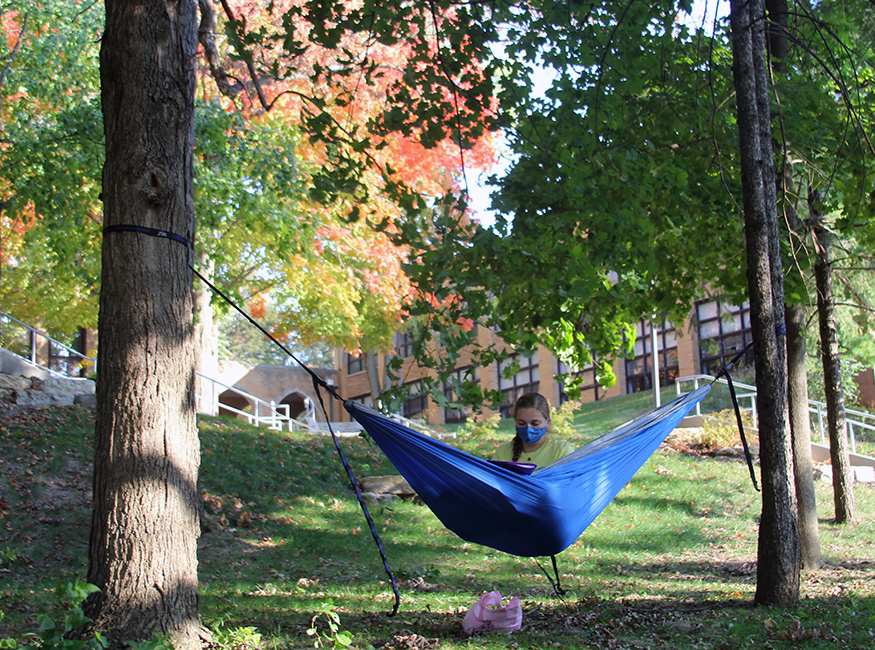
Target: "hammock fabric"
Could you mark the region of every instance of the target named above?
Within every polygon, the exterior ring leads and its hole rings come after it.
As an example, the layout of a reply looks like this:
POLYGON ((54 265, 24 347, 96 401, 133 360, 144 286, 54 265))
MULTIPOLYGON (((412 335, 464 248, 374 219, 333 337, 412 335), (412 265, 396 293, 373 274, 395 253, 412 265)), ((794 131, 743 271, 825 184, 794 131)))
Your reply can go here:
POLYGON ((346 401, 344 406, 364 428, 423 501, 446 527, 464 540, 523 557, 548 556, 558 554, 572 544, 628 482, 684 417, 710 391, 710 385, 705 385, 608 433, 553 464, 536 470, 530 475, 523 475, 489 461, 481 459, 414 431, 359 403, 346 401))

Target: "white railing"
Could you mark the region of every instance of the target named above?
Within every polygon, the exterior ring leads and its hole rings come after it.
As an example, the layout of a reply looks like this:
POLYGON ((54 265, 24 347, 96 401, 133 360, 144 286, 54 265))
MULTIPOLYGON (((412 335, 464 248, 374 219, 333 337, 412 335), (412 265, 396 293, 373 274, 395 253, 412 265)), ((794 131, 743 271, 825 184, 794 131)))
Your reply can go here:
MULTIPOLYGON (((856 453, 856 429, 875 431, 875 415, 852 409, 845 410, 851 449, 851 453, 856 453)), ((750 412, 752 417, 752 429, 758 430, 756 403, 756 387, 733 381, 733 387, 747 391, 742 393, 736 392, 740 410, 744 412, 750 412)), ((809 400, 809 411, 815 418, 820 436, 820 444, 828 445, 828 440, 826 420, 826 403, 809 400)), ((676 388, 678 396, 683 395, 682 383, 692 383, 695 389, 702 383, 713 383, 715 378, 708 375, 695 375, 676 379, 676 388)), ((696 415, 701 416, 700 401, 695 408, 696 415)), ((728 383, 723 377, 715 381, 725 385, 728 383)))
MULTIPOLYGON (((213 415, 219 413, 219 409, 243 418, 250 424, 257 426, 263 425, 275 430, 302 431, 321 434, 328 434, 328 423, 316 423, 315 407, 309 399, 305 400, 307 410, 301 420, 290 417, 290 407, 287 403, 277 405, 274 401, 268 402, 237 388, 227 385, 197 371, 200 389, 210 395, 202 395, 196 391, 196 404, 199 413, 213 415), (247 400, 252 407, 252 412, 241 410, 219 400, 219 395, 228 391, 247 400)), ((411 420, 400 415, 391 415, 390 418, 408 427, 429 433, 429 429, 422 422, 411 420)), ((340 430, 340 435, 346 435, 350 433, 357 435, 361 428, 356 422, 351 423, 332 423, 333 428, 340 430), (353 427, 356 431, 350 431, 349 426, 353 427)))
MULTIPOLYGON (((851 409, 845 409, 846 419, 851 448, 851 453, 856 453, 856 429, 875 431, 875 415, 851 409)), ((826 403, 809 400, 809 410, 816 418, 820 434, 821 444, 829 444, 826 440, 826 403)))
POLYGON ((89 373, 96 371, 97 360, 87 356, 5 313, 0 311, 0 348, 52 376, 71 377, 82 377, 82 371, 87 369, 89 373))
MULTIPOLYGON (((302 419, 291 418, 289 405, 267 401, 196 371, 198 386, 196 393, 196 409, 198 413, 213 415, 218 414, 220 410, 242 417, 255 426, 267 426, 275 430, 302 431, 323 434, 328 430, 317 424, 314 405, 310 399, 305 400, 306 410, 302 419), (252 413, 218 401, 220 395, 228 391, 246 400, 252 407, 252 413)), ((77 377, 83 368, 88 368, 90 372, 96 372, 97 359, 85 355, 5 313, 0 311, 0 349, 53 376, 77 377)), ((408 427, 432 434, 431 430, 421 422, 393 413, 392 419, 408 427)))
POLYGON ((407 418, 399 414, 389 414, 387 417, 406 427, 436 438, 452 437, 456 438, 456 433, 441 435, 435 433, 427 424, 420 420, 415 420, 407 418))
MULTIPOLYGON (((322 434, 322 430, 303 421, 290 417, 290 405, 265 401, 251 394, 220 382, 199 372, 195 372, 202 391, 204 387, 209 387, 209 395, 202 395, 196 392, 196 405, 199 413, 216 414, 220 410, 232 413, 245 419, 250 424, 257 426, 266 426, 277 431, 286 429, 291 432, 303 430, 322 434), (252 407, 252 413, 219 402, 219 395, 228 391, 247 400, 252 407)), ((313 405, 308 404, 309 408, 305 416, 310 422, 315 422, 313 405)))

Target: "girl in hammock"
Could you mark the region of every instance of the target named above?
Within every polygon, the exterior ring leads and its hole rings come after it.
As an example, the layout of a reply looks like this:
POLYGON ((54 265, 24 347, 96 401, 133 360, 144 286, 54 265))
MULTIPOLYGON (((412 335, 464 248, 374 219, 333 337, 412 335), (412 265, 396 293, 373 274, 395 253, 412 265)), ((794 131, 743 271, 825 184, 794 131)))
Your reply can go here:
POLYGON ((575 450, 569 442, 547 436, 550 420, 549 405, 545 397, 537 393, 526 393, 519 397, 514 406, 513 412, 516 428, 516 434, 513 439, 500 446, 493 455, 493 460, 532 463, 539 466, 547 466, 575 450))

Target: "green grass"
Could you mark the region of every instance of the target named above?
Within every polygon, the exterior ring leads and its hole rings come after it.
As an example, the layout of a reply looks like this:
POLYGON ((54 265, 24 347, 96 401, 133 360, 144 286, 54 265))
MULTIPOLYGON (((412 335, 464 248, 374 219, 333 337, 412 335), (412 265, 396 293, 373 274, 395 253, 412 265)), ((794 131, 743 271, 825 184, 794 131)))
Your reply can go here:
MULTIPOLYGON (((829 566, 803 578, 801 603, 795 608, 753 607, 759 502, 743 464, 660 449, 577 542, 558 557, 566 595, 559 600, 535 562, 464 542, 443 528, 427 508, 407 500, 369 506, 402 596, 401 613, 389 619, 394 596, 365 520, 351 491, 331 439, 257 429, 223 418, 200 418, 207 528, 200 541, 201 612, 206 624, 227 630, 254 627, 266 648, 311 648, 320 637, 307 634, 314 618, 323 643, 330 647, 325 607, 337 613, 341 629, 350 631, 354 647, 416 648, 439 642, 441 648, 651 648, 824 647, 871 648, 875 642, 875 528, 875 488, 859 484, 854 488, 860 525, 832 525, 832 487, 817 483, 821 541, 829 566), (481 593, 495 589, 523 601, 523 629, 512 636, 466 637, 460 625, 465 612, 481 593)), ((18 638, 35 630, 38 611, 51 605, 55 584, 85 576, 87 557, 91 415, 77 408, 0 415, 0 537, 0 638, 18 638)), ((650 393, 597 402, 575 416, 578 442, 591 438, 653 407, 650 393)), ((357 477, 394 472, 374 445, 361 437, 340 440, 357 477)), ((494 434, 451 441, 474 454, 487 455, 511 434, 507 421, 494 434)))

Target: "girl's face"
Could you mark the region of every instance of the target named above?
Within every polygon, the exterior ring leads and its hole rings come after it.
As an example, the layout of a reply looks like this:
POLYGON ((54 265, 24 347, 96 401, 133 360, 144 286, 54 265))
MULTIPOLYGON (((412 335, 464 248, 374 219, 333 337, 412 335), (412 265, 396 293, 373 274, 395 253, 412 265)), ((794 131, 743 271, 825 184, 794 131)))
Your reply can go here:
POLYGON ((515 414, 515 422, 517 427, 527 427, 539 428, 546 427, 548 423, 548 420, 542 412, 535 408, 519 408, 515 414))

